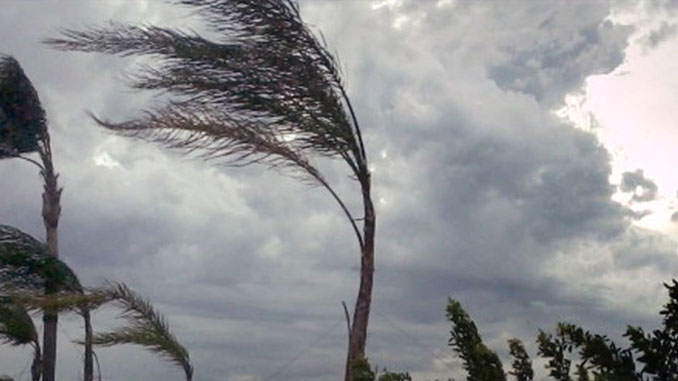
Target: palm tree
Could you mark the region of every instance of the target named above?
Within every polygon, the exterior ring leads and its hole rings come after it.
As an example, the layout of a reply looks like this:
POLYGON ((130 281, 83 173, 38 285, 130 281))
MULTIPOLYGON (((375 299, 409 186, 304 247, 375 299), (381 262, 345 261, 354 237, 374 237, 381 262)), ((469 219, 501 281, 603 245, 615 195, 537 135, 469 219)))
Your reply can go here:
MULTIPOLYGON (((58 227, 61 210, 60 199, 62 190, 58 185, 58 176, 54 168, 50 140, 45 113, 41 105, 37 92, 17 61, 10 56, 0 55, 0 159, 13 158, 20 158, 38 166, 43 182, 43 200, 42 215, 45 228, 48 254, 55 258, 59 258, 58 241, 58 227), (30 159, 22 154, 37 152, 40 158, 40 162, 30 159)), ((43 314, 43 381, 55 381, 58 312, 44 309, 43 314)), ((91 346, 87 345, 85 351, 85 362, 84 369, 85 381, 92 381, 93 367, 91 346)), ((86 332, 91 330, 89 311, 83 311, 86 332)), ((54 285, 47 281, 45 292, 50 293, 55 292, 54 285)))
POLYGON ((150 55, 158 60, 158 65, 141 67, 133 76, 133 88, 157 90, 173 96, 166 104, 146 110, 141 118, 119 122, 94 117, 98 124, 122 135, 143 139, 188 152, 200 151, 205 159, 222 159, 234 165, 261 163, 273 168, 288 170, 313 184, 323 186, 339 205, 356 235, 360 251, 360 284, 349 337, 346 378, 350 380, 350 363, 364 356, 372 292, 374 264, 375 212, 371 197, 371 176, 360 127, 344 85, 337 62, 324 43, 318 40, 301 18, 298 4, 291 0, 173 0, 178 4, 193 8, 213 31, 221 35, 218 41, 207 39, 195 33, 152 26, 136 26, 113 23, 108 27, 61 31, 61 37, 44 41, 54 48, 66 51, 98 52, 126 56, 150 55), (310 159, 314 157, 339 158, 345 162, 351 175, 359 183, 363 209, 363 216, 357 219, 310 159))
POLYGON ((27 311, 47 309, 60 312, 76 310, 82 314, 95 309, 105 303, 115 301, 123 308, 123 316, 130 324, 113 332, 90 335, 82 344, 109 346, 127 343, 138 344, 165 357, 182 368, 188 381, 192 379, 193 369, 190 363, 188 351, 182 346, 171 332, 166 320, 149 302, 122 283, 110 283, 106 286, 86 293, 76 275, 65 262, 50 255, 47 246, 29 235, 13 227, 6 225, 0 225, 0 288, 3 292, 0 296, 0 339, 14 345, 32 344, 35 349, 35 359, 33 363, 33 380, 38 381, 40 377, 40 347, 34 325, 27 311), (47 283, 54 287, 55 292, 49 294, 45 292, 47 283))
MULTIPOLYGON (((114 302, 123 310, 121 316, 127 321, 127 325, 110 332, 97 333, 93 335, 92 344, 104 347, 108 347, 121 344, 136 344, 158 354, 181 368, 188 381, 192 381, 193 371, 188 352, 171 331, 166 319, 155 309, 151 303, 123 283, 114 283, 108 282, 104 287, 96 288, 86 293, 61 292, 56 294, 44 295, 35 292, 34 287, 28 292, 9 291, 7 297, 14 305, 30 310, 51 308, 60 312, 76 310, 82 310, 84 305, 91 311, 106 303, 114 302)), ((14 287, 23 285, 22 280, 14 279, 10 281, 14 287)), ((0 271, 8 270, 0 255, 0 271)), ((37 270, 35 266, 25 259, 24 266, 37 270)), ((16 275, 17 271, 9 265, 9 271, 16 275)), ((65 264, 56 264, 66 270, 65 264)), ((76 343, 84 344, 83 340, 76 343)))

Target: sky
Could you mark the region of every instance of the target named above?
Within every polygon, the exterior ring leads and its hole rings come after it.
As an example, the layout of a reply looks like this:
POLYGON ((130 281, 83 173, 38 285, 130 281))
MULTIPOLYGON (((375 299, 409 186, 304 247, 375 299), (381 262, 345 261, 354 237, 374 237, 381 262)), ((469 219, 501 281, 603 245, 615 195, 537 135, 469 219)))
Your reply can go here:
MULTIPOLYGON (((674 172, 678 89, 678 2, 670 0, 482 1, 454 0, 302 0, 301 15, 315 30, 322 32, 330 48, 340 59, 349 93, 361 123, 372 168, 378 222, 374 294, 367 353, 373 365, 411 373, 416 381, 461 376, 461 362, 447 346, 449 327, 443 312, 449 296, 460 301, 476 322, 485 341, 509 366, 507 338, 521 337, 534 357, 536 332, 566 320, 618 339, 628 324, 654 328, 666 296, 662 284, 678 273, 675 236, 678 231, 678 175, 674 172)), ((56 165, 64 190, 60 233, 61 257, 78 273, 84 285, 96 287, 106 280, 121 281, 150 299, 166 315, 177 337, 189 349, 197 380, 257 381, 341 379, 345 357, 346 331, 341 302, 353 305, 358 283, 358 248, 349 225, 328 193, 262 167, 231 168, 216 162, 205 162, 140 141, 115 136, 96 127, 87 112, 118 120, 132 117, 155 98, 126 88, 127 75, 139 62, 132 58, 53 51, 39 42, 64 27, 81 28, 111 20, 201 30, 201 20, 187 10, 159 1, 125 0, 5 0, 0 13, 0 52, 16 57, 33 83, 47 112, 56 165)), ((24 161, 0 162, 0 222, 43 237, 38 171, 24 161)), ((125 346, 97 350, 104 380, 182 379, 181 372, 141 348, 125 346)), ((60 320, 58 379, 71 381, 81 377, 81 349, 70 341, 82 335, 78 317, 65 315, 60 320)), ((317 161, 351 209, 360 207, 358 188, 339 161, 317 161)), ((0 347, 0 370, 20 380, 29 379, 29 350, 0 347)), ((94 314, 94 329, 105 330, 122 324, 111 307, 94 314)), ((544 375, 543 363, 536 362, 537 374, 544 375)))

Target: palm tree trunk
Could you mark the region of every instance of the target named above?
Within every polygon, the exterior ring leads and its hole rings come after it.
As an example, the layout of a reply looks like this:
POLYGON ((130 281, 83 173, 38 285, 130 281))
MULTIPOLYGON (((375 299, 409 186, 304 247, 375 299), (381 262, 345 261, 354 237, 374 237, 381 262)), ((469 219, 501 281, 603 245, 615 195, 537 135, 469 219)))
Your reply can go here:
MULTIPOLYGON (((49 133, 46 132, 40 143, 39 153, 43 164, 41 174, 44 180, 42 216, 46 231, 46 237, 49 254, 57 258, 59 257, 58 234, 58 227, 61 211, 60 199, 62 190, 58 185, 58 176, 55 172, 53 163, 49 133)), ((57 336, 58 315, 57 311, 43 310, 43 339, 42 372, 43 381, 55 381, 56 366, 57 336)), ((89 307, 85 306, 82 311, 85 327, 84 381, 93 381, 93 369, 92 328, 89 307)), ((47 294, 57 292, 56 288, 48 282, 45 292, 47 294)))
POLYGON ((83 316, 85 327, 85 335, 84 376, 84 381, 93 381, 93 344, 92 335, 91 316, 89 306, 86 306, 83 310, 82 314, 83 316))
MULTIPOLYGON (((58 258, 59 254, 58 247, 58 226, 61 209, 60 204, 61 189, 58 187, 57 176, 54 171, 49 144, 49 138, 47 138, 40 152, 44 167, 42 174, 44 180, 43 205, 42 215, 46 231, 46 237, 49 254, 58 258)), ((43 381, 55 381, 56 359, 57 333, 58 316, 57 311, 43 310, 43 321, 44 325, 43 334, 43 360, 42 365, 43 381)), ((55 287, 48 283, 46 291, 47 294, 56 292, 55 287)))
POLYGON ((364 240, 361 255, 360 282, 357 300, 355 306, 349 341, 349 350, 348 363, 346 367, 345 381, 352 381, 352 366, 356 360, 365 357, 365 352, 372 293, 374 268, 374 257, 376 225, 376 216, 370 194, 371 182, 369 172, 365 176, 360 179, 363 195, 364 212, 365 214, 363 230, 364 240))

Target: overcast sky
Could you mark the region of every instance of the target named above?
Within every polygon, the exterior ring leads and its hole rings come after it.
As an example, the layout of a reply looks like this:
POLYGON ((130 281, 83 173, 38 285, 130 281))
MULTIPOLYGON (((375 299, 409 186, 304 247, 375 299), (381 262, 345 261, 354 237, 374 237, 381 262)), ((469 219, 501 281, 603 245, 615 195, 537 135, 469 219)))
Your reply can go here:
MULTIPOLYGON (((448 296, 460 300, 476 321, 487 343, 507 360, 506 338, 524 338, 533 356, 536 333, 564 319, 618 338, 628 324, 654 327, 666 295, 661 284, 678 273, 675 236, 678 187, 676 137, 678 89, 678 2, 669 0, 615 1, 303 0, 302 17, 321 32, 341 60, 349 93, 364 129, 378 209, 375 291, 367 352, 373 365, 412 373, 416 381, 459 376, 460 362, 446 346, 449 328, 443 315, 448 296)), ((154 100, 125 88, 125 75, 136 65, 133 59, 51 51, 39 41, 55 34, 58 27, 81 27, 113 20, 201 29, 201 21, 184 10, 155 0, 4 0, 0 5, 0 52, 17 57, 37 89, 47 111, 56 165, 64 190, 60 240, 62 256, 90 287, 109 279, 124 282, 153 301, 164 312, 194 361, 196 380, 256 381, 341 379, 347 339, 340 301, 354 302, 358 278, 358 248, 349 226, 329 195, 262 167, 230 168, 185 157, 142 142, 116 137, 97 128, 85 112, 122 120, 154 100)), ((39 175, 34 167, 17 160, 0 162, 0 221, 43 237, 39 175)), ((104 380, 181 380, 181 372, 135 346, 98 350, 104 380)), ((78 317, 62 317, 58 371, 59 380, 77 380, 81 374, 80 349, 69 341, 82 335, 78 317)), ((339 162, 319 162, 349 205, 359 206, 358 189, 339 162)), ((27 381, 30 351, 1 346, 0 371, 27 381)), ((112 309, 95 314, 94 328, 105 329, 117 325, 112 309)))

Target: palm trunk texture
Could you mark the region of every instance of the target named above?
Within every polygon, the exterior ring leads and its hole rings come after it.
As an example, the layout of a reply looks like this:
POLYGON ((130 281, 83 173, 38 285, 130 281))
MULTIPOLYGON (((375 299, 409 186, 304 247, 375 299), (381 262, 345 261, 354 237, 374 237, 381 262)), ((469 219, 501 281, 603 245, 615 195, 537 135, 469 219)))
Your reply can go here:
POLYGON ((83 316, 85 327, 85 338, 84 371, 84 381, 93 381, 93 341, 92 339, 93 335, 93 331, 91 323, 91 317, 89 307, 85 307, 83 310, 83 316))
MULTIPOLYGON (((59 189, 57 181, 57 176, 54 171, 49 144, 49 140, 47 140, 41 153, 44 167, 42 174, 45 182, 43 196, 43 208, 42 212, 43 220, 45 226, 47 243, 49 254, 57 258, 59 257, 58 244, 58 226, 61 209, 60 204, 61 189, 59 189)), ((56 361, 57 331, 58 315, 57 311, 43 310, 43 362, 42 367, 43 381, 55 381, 56 361)), ((56 291, 54 286, 48 283, 46 291, 47 295, 56 291)))
POLYGON ((369 173, 361 179, 365 217, 364 219, 363 234, 364 240, 361 252, 360 283, 356 303, 354 309, 353 320, 349 340, 349 351, 346 368, 345 381, 353 381, 352 375, 353 365, 357 359, 365 357, 365 353, 373 284, 374 266, 375 235, 376 231, 376 217, 370 193, 371 185, 371 179, 369 173))

